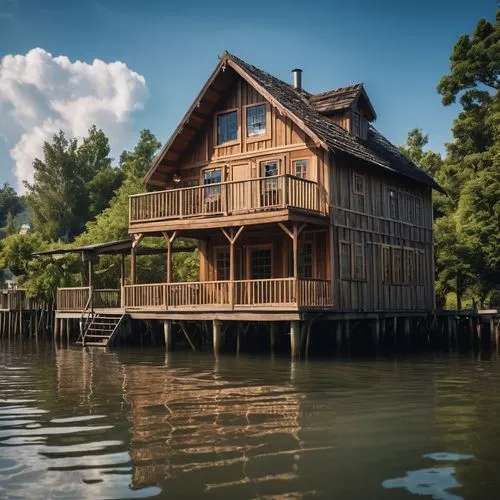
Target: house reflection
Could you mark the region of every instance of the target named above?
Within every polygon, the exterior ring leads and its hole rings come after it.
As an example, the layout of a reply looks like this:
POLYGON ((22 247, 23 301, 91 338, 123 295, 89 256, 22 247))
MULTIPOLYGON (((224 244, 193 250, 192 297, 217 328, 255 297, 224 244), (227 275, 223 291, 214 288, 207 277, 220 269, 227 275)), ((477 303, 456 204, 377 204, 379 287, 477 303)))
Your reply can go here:
POLYGON ((80 350, 63 349, 57 351, 58 385, 59 397, 77 399, 82 406, 103 412, 103 393, 122 395, 121 415, 128 419, 130 432, 128 447, 131 463, 131 489, 158 486, 182 493, 189 496, 223 488, 225 495, 235 493, 264 483, 273 485, 286 483, 287 491, 300 489, 297 481, 301 454, 305 449, 299 437, 301 400, 290 380, 291 374, 283 377, 283 384, 266 384, 259 378, 249 382, 248 377, 226 376, 219 372, 212 359, 204 366, 182 365, 167 367, 158 358, 142 363, 122 352, 119 357, 115 354, 97 350, 80 350))

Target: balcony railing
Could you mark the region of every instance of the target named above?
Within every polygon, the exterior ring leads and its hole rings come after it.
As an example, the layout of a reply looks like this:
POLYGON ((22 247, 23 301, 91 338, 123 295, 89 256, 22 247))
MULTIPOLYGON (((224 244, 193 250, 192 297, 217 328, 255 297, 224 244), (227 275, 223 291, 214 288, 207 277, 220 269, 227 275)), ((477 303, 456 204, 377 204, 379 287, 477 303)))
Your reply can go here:
POLYGON ((209 307, 213 309, 242 309, 260 307, 274 307, 278 306, 295 307, 327 307, 332 305, 330 280, 323 280, 283 278, 255 280, 194 282, 129 285, 124 287, 124 308, 154 310, 192 309, 209 307))
POLYGON ((319 187, 316 182, 289 175, 278 176, 226 182, 214 184, 146 193, 129 197, 129 220, 130 224, 152 221, 206 216, 229 215, 248 212, 278 210, 288 208, 297 208, 314 212, 325 213, 326 207, 320 200, 319 187))
POLYGON ((56 302, 58 311, 82 311, 90 305, 94 308, 120 308, 121 304, 121 295, 119 289, 94 289, 91 305, 89 301, 91 291, 91 287, 73 287, 71 288, 57 288, 56 302))

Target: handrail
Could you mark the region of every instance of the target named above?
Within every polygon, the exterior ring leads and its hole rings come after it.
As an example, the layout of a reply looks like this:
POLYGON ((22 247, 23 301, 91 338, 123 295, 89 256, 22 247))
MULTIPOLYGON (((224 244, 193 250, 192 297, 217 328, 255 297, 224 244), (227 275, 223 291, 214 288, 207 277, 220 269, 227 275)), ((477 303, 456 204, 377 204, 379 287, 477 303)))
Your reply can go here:
POLYGON ((162 283, 127 285, 124 288, 124 295, 123 304, 125 308, 146 308, 166 310, 182 307, 196 308, 203 306, 207 306, 232 310, 236 308, 249 308, 262 306, 269 307, 282 305, 286 306, 309 307, 327 307, 332 305, 330 280, 298 278, 286 277, 288 278, 256 279, 229 281, 214 281, 171 283, 162 283))
POLYGON ((134 223, 170 219, 233 214, 251 211, 264 211, 285 209, 291 207, 326 214, 327 207, 322 199, 318 182, 286 174, 275 176, 232 181, 137 194, 129 197, 129 223, 134 223))

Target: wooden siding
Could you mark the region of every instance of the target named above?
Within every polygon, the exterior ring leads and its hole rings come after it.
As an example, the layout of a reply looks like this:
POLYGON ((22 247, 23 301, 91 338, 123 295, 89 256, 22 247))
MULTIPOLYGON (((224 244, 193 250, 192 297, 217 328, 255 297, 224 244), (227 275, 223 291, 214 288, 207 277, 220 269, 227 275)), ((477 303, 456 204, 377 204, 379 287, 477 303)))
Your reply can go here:
MULTIPOLYGON (((305 146, 308 142, 304 133, 287 117, 282 115, 274 108, 252 87, 242 79, 238 79, 232 86, 226 95, 216 107, 214 113, 201 128, 178 162, 178 169, 183 179, 184 185, 191 185, 200 179, 200 169, 221 163, 227 164, 228 160, 234 161, 242 157, 248 161, 248 171, 247 178, 254 177, 251 164, 253 155, 259 156, 274 150, 288 151, 289 147, 305 146), (217 114, 228 110, 238 110, 238 140, 225 145, 217 146, 215 128, 217 114), (245 111, 247 106, 262 103, 267 105, 266 133, 261 137, 247 137, 245 111)), ((229 177, 230 173, 228 170, 225 174, 229 177)))
POLYGON ((410 311, 431 310, 433 306, 433 282, 432 269, 433 249, 431 192, 429 188, 422 188, 402 182, 400 178, 377 174, 352 163, 335 162, 332 166, 332 211, 331 216, 333 236, 334 258, 337 262, 333 287, 334 301, 342 311, 410 311), (402 279, 399 283, 384 282, 382 251, 383 247, 394 248, 404 256, 404 250, 415 251, 421 270, 422 278, 406 282, 402 279), (349 277, 342 277, 340 273, 342 263, 341 244, 353 245, 360 244, 364 252, 365 269, 363 278, 349 277), (388 196, 388 189, 393 189, 398 196, 398 202, 406 196, 412 199, 420 199, 420 222, 391 218, 388 196), (357 194, 354 187, 354 174, 362 175, 364 184, 364 196, 357 194))

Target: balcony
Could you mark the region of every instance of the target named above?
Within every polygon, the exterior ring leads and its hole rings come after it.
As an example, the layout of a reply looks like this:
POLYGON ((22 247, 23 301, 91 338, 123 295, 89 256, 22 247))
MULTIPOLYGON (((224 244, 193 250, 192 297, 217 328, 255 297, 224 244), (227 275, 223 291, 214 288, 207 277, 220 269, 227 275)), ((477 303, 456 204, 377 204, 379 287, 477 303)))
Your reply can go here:
POLYGON ((315 182, 290 175, 282 175, 270 177, 226 182, 214 184, 146 193, 129 197, 129 222, 130 232, 144 224, 183 219, 191 219, 224 216, 235 216, 252 213, 266 213, 291 209, 296 209, 309 212, 316 215, 326 215, 327 206, 320 195, 319 185, 315 182))
POLYGON ((91 293, 91 287, 83 287, 58 288, 56 298, 57 310, 60 312, 80 312, 90 308, 101 309, 116 309, 121 307, 121 296, 120 289, 94 289, 91 293))
POLYGON ((331 282, 327 280, 309 279, 280 278, 276 279, 243 280, 235 281, 216 281, 128 285, 124 287, 124 305, 126 310, 165 311, 181 310, 185 311, 206 310, 220 310, 229 311, 234 310, 271 309, 325 308, 332 306, 331 291, 331 282))

